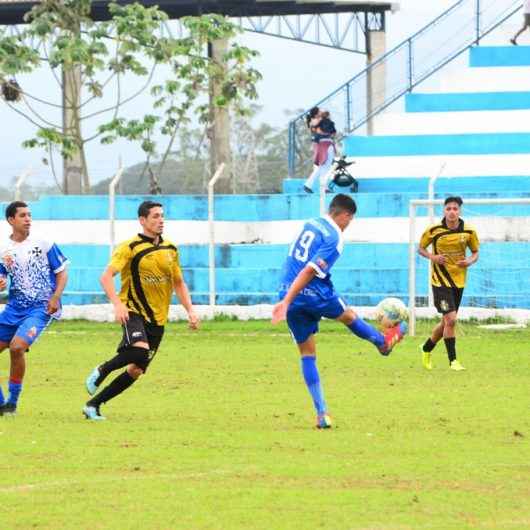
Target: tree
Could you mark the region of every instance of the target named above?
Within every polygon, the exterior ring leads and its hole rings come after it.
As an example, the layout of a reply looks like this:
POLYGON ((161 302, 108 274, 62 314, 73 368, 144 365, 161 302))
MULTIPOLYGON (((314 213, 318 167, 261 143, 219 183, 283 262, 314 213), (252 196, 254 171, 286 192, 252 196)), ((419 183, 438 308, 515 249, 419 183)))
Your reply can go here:
MULTIPOLYGON (((287 177, 287 130, 274 128, 267 124, 252 125, 252 119, 259 109, 252 106, 249 115, 241 117, 232 117, 232 126, 231 144, 234 162, 233 181, 229 185, 238 193, 281 193, 283 179, 287 177)), ((209 164, 206 133, 205 128, 194 127, 183 125, 173 145, 173 150, 168 154, 162 171, 160 171, 160 158, 154 158, 152 162, 153 169, 160 177, 159 183, 163 193, 174 194, 205 194, 207 190, 207 177, 209 164)), ((138 164, 126 169, 121 180, 121 194, 143 194, 149 192, 149 184, 143 176, 144 164, 138 164)), ((109 178, 95 185, 93 189, 94 193, 108 193, 109 178)), ((216 192, 221 193, 225 191, 216 187, 216 192)))
POLYGON ((157 175, 152 173, 151 162, 159 153, 158 171, 162 172, 181 128, 194 116, 203 124, 209 124, 210 108, 206 102, 210 79, 214 78, 222 89, 214 98, 213 106, 233 108, 239 115, 246 112, 246 100, 257 98, 255 86, 261 75, 247 64, 258 53, 233 42, 224 54, 222 64, 209 59, 206 49, 209 42, 221 39, 232 39, 240 30, 220 15, 210 15, 181 19, 188 35, 182 38, 174 38, 167 30, 167 15, 155 7, 147 8, 137 3, 121 6, 115 3, 109 4, 110 21, 97 23, 90 19, 90 0, 43 0, 26 15, 27 25, 22 28, 0 30, 0 79, 4 100, 16 112, 36 125, 36 135, 24 142, 24 147, 45 149, 53 170, 53 154, 58 150, 65 161, 63 192, 89 192, 90 184, 84 148, 90 142, 97 140, 104 144, 111 144, 119 138, 139 142, 148 159, 143 174, 149 173, 152 182, 157 182, 157 175), (60 103, 29 92, 19 78, 46 65, 50 68, 62 97, 60 103), (152 112, 131 117, 124 116, 123 105, 148 89, 153 99, 152 112), (63 121, 59 122, 40 111, 42 107, 63 110, 63 121), (131 78, 143 79, 143 86, 131 94, 125 87, 131 78), (155 70, 161 66, 167 70, 167 79, 154 84, 155 70), (91 131, 86 132, 88 120, 100 120, 91 131), (114 97, 112 104, 104 105, 104 95, 114 97), (158 146, 156 138, 165 138, 166 146, 158 146), (89 110, 97 102, 102 104, 95 110, 89 110))

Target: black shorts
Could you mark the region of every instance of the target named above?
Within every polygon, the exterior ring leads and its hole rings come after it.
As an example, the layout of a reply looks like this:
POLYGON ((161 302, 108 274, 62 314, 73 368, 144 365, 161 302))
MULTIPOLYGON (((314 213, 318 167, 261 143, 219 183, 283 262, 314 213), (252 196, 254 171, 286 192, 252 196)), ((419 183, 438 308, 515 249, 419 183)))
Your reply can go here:
POLYGON ((439 313, 446 314, 454 311, 458 311, 462 298, 464 290, 463 288, 449 287, 442 287, 432 286, 435 307, 439 313))
POLYGON ((129 319, 125 325, 122 325, 123 329, 123 336, 117 351, 121 353, 129 346, 137 342, 147 342, 149 346, 149 355, 144 366, 139 366, 145 371, 158 350, 160 344, 164 333, 164 326, 154 325, 148 322, 141 316, 133 312, 129 312, 129 319))

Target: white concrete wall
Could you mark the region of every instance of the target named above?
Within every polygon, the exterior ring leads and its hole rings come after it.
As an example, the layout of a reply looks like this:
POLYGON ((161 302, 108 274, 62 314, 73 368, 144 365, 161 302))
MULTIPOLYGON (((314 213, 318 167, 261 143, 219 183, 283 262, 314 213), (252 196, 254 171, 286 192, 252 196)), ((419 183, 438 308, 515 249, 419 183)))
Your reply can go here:
POLYGON ((468 67, 468 68, 441 74, 438 86, 431 86, 424 88, 420 86, 417 90, 417 92, 467 93, 472 92, 497 92, 526 91, 530 90, 530 72, 527 68, 515 67, 505 67, 501 69, 494 67, 468 67))
MULTIPOLYGON (((376 135, 409 135, 442 134, 498 133, 511 133, 530 132, 530 110, 511 110, 507 111, 478 111, 444 112, 406 113, 383 113, 374 120, 374 131, 376 135)), ((527 166, 526 172, 530 172, 530 166, 527 166)))
MULTIPOLYGON (((273 305, 265 304, 250 306, 216 306, 213 312, 209 306, 194 306, 201 320, 209 319, 217 315, 223 315, 236 316, 239 320, 258 319, 271 319, 273 305)), ((482 320, 495 317, 509 318, 521 324, 530 322, 530 310, 509 309, 469 308, 464 307, 459 310, 459 319, 466 320, 472 318, 482 320)), ((113 309, 110 304, 96 304, 98 305, 68 306, 63 307, 63 319, 85 319, 93 321, 110 322, 114 321, 113 309)), ((187 315, 181 306, 170 306, 169 321, 185 320, 187 315)), ((435 308, 416 308, 416 318, 435 318, 437 314, 435 308)), ((355 311, 363 318, 375 319, 375 307, 355 307, 355 311)), ((53 326, 48 333, 55 333, 53 326)))
MULTIPOLYGON (((215 239, 217 244, 259 243, 268 244, 289 244, 302 228, 304 221, 274 221, 272 222, 216 222, 215 227, 215 239)), ((58 244, 109 244, 108 221, 37 221, 32 230, 32 237, 47 239, 51 238, 58 244)), ((409 219, 405 217, 376 217, 372 218, 358 218, 349 226, 344 235, 347 242, 387 243, 406 243, 409 239, 409 219)), ((465 216, 466 220, 476 227, 482 240, 493 241, 513 240, 518 241, 530 240, 530 222, 528 217, 481 217, 465 216)), ((167 221, 165 227, 165 235, 177 245, 190 244, 208 244, 208 222, 196 221, 167 221)), ((118 221, 116 224, 117 242, 123 241, 139 230, 135 221, 118 221)), ((417 219, 416 236, 417 241, 429 223, 428 218, 422 217, 417 219)), ((10 235, 5 225, 1 227, 0 236, 4 240, 10 235)), ((470 215, 477 207, 468 207, 470 215)), ((512 206, 515 212, 518 206, 512 206)))
MULTIPOLYGON (((358 178, 368 178, 417 177, 428 177, 439 174, 441 166, 445 165, 442 175, 446 177, 481 176, 513 176, 530 174, 530 155, 524 154, 522 155, 463 155, 407 156, 363 157, 354 158, 356 164, 350 167, 351 174, 358 178)), ((431 128, 430 134, 437 134, 431 128)))

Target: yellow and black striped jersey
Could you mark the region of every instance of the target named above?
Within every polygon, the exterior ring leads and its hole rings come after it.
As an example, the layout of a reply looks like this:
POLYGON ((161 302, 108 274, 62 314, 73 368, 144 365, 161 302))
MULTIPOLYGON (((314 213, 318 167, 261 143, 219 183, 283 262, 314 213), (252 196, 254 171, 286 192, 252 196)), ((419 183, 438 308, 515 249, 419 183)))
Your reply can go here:
POLYGON ((461 219, 456 229, 452 230, 448 228, 444 218, 440 223, 429 227, 423 234, 420 241, 420 247, 425 249, 432 244, 432 254, 444 255, 447 261, 445 265, 440 265, 432 262, 431 285, 438 286, 465 288, 467 268, 457 266, 457 262, 465 258, 467 247, 473 252, 479 251, 479 240, 476 231, 461 219))
POLYGON ((167 320, 170 302, 174 286, 174 281, 182 278, 182 273, 180 268, 178 251, 175 245, 160 237, 159 242, 156 246, 152 239, 142 234, 138 234, 137 236, 120 244, 113 253, 109 266, 121 275, 121 286, 119 297, 131 312, 139 314, 147 321, 156 325, 164 325, 167 320))

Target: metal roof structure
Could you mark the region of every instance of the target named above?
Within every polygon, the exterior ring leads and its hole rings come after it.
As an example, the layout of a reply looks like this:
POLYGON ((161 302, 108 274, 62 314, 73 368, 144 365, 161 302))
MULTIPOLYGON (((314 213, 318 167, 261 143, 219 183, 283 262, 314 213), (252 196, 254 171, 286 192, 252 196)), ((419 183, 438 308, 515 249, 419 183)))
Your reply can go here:
MULTIPOLYGON (((194 16, 211 13, 222 14, 233 18, 298 15, 311 14, 350 13, 381 14, 398 9, 398 3, 380 1, 336 0, 325 1, 321 0, 142 0, 142 5, 151 6, 157 5, 173 19, 177 19, 186 16, 194 16)), ((24 23, 24 16, 38 1, 0 0, 0 25, 12 25, 24 23)), ((92 16, 94 20, 105 20, 109 18, 108 8, 109 0, 93 0, 92 5, 92 16)), ((118 0, 119 4, 125 5, 134 2, 131 0, 118 0)))

